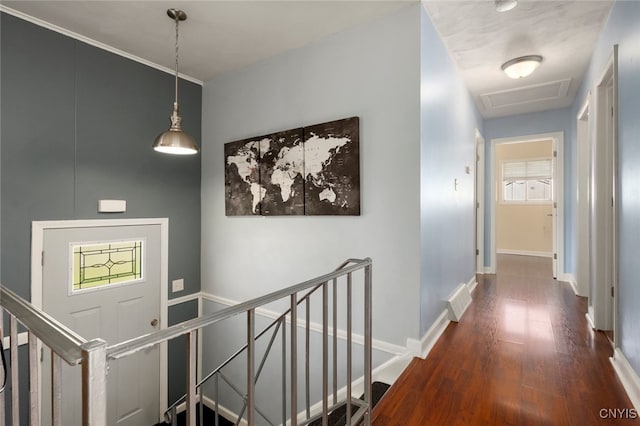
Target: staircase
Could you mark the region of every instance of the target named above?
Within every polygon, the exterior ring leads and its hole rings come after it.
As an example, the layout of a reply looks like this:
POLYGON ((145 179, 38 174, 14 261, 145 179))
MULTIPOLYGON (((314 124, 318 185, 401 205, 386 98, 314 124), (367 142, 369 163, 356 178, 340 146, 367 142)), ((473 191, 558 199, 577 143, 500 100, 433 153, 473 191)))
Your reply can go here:
MULTIPOLYGON (((184 425, 197 426, 202 415, 202 424, 225 425, 229 424, 302 426, 312 424, 371 424, 371 411, 374 401, 372 389, 372 260, 366 259, 347 259, 332 272, 260 297, 120 343, 111 345, 102 339, 86 340, 0 284, 0 340, 3 336, 2 313, 8 314, 10 323, 11 388, 11 413, 7 418, 14 424, 62 426, 62 396, 60 378, 64 362, 81 373, 82 401, 82 425, 87 426, 106 426, 110 404, 106 397, 108 364, 185 335, 185 353, 187 361, 186 394, 170 405, 165 414, 173 426, 184 416, 184 425), (225 361, 199 380, 197 354, 200 335, 214 326, 229 326, 225 321, 233 317, 240 326, 245 343, 225 361), (29 390, 21 390, 18 378, 18 324, 28 331, 29 390), (49 401, 39 401, 39 346, 50 351, 53 358, 49 401), (203 408, 201 412, 197 403, 201 400, 215 401, 215 411, 237 416, 231 422, 213 415, 203 408), (260 309, 278 307, 272 323, 263 329, 258 329, 260 309), (19 419, 20 395, 28 397, 28 419, 19 419), (41 419, 40 403, 50 404, 51 418, 41 419), (352 385, 355 381, 364 392, 360 399, 352 397, 352 385), (186 411, 178 416, 177 406, 186 405, 186 411), (231 394, 235 399, 226 406, 225 401, 231 394), (354 377, 354 371, 362 371, 363 377, 354 377), (273 378, 261 380, 261 375, 273 378), (236 374, 239 367, 242 374, 236 374)), ((0 419, 5 417, 4 393, 0 393, 0 419)), ((382 395, 386 389, 382 384, 375 384, 375 395, 382 395)))

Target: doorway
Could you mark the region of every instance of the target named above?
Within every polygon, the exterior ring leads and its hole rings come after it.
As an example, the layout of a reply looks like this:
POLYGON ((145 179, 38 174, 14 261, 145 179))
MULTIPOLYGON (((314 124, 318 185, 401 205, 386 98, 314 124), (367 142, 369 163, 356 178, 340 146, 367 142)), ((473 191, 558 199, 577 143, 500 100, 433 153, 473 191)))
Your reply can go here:
MULTIPOLYGON (((130 219, 132 220, 33 222, 32 245, 32 288, 32 303, 45 311, 83 337, 89 339, 100 337, 106 340, 110 345, 166 327, 167 237, 168 220, 164 219, 130 219)), ((107 380, 107 423, 115 425, 155 424, 166 405, 166 346, 160 346, 109 364, 109 374, 107 380)), ((80 370, 64 365, 62 372, 62 392, 63 423, 71 425, 80 424, 80 370)), ((50 352, 44 350, 39 372, 42 384, 40 401, 50 401, 50 352)), ((45 402, 40 407, 42 418, 50 417, 50 405, 45 402)))
POLYGON ((549 256, 552 260, 552 273, 554 278, 564 279, 564 246, 563 223, 564 214, 563 203, 563 132, 558 132, 517 137, 495 139, 491 140, 492 147, 490 161, 490 182, 489 189, 492 202, 490 213, 491 223, 491 252, 490 271, 495 274, 497 262, 497 201, 505 198, 505 191, 510 190, 516 186, 509 186, 510 182, 522 185, 522 189, 516 189, 516 193, 511 193, 511 197, 530 199, 531 204, 540 203, 547 203, 549 207, 538 220, 540 224, 549 223, 551 238, 551 251, 535 250, 527 252, 515 250, 515 254, 549 256), (543 141, 549 141, 551 148, 550 157, 540 158, 534 158, 514 165, 508 173, 512 173, 507 180, 501 179, 496 170, 504 165, 498 163, 496 156, 496 147, 505 144, 518 144, 533 143, 543 141), (538 179, 540 167, 546 169, 550 168, 551 180, 548 187, 541 181, 545 179, 538 179), (525 176, 515 176, 524 172, 525 176), (529 197, 527 191, 531 193, 529 197))

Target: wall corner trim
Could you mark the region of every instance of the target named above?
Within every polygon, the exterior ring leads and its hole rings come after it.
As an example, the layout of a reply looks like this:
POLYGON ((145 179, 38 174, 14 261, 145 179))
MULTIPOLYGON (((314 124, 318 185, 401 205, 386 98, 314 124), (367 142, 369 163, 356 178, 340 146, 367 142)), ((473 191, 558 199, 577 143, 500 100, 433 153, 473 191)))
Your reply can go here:
POLYGON ((615 348, 613 357, 610 357, 610 360, 616 373, 621 381, 625 390, 635 409, 640 411, 640 378, 628 361, 620 348, 615 348))
POLYGON ((435 344, 443 333, 450 322, 449 317, 449 311, 445 308, 425 334, 420 340, 412 339, 407 339, 407 350, 408 354, 425 359, 435 344))

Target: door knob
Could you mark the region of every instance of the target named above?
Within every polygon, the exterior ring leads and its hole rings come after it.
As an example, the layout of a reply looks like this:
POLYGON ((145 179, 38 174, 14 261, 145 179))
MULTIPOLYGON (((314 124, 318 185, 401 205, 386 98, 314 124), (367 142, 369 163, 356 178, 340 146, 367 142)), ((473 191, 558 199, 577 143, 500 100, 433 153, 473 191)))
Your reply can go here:
POLYGON ((158 324, 158 320, 156 319, 152 319, 154 320, 151 320, 150 324, 152 327, 156 327, 158 324))

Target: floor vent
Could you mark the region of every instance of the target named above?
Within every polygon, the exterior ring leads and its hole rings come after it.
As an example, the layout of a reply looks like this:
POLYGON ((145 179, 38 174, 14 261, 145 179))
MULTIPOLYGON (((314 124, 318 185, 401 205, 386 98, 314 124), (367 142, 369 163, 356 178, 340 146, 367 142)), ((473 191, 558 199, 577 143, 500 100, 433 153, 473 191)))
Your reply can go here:
POLYGON ((452 294, 447 301, 447 304, 449 312, 449 318, 451 321, 458 322, 472 301, 470 292, 466 284, 462 283, 456 289, 452 294))

